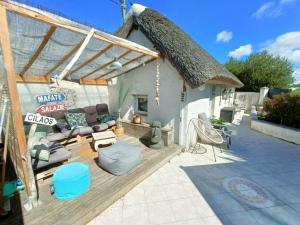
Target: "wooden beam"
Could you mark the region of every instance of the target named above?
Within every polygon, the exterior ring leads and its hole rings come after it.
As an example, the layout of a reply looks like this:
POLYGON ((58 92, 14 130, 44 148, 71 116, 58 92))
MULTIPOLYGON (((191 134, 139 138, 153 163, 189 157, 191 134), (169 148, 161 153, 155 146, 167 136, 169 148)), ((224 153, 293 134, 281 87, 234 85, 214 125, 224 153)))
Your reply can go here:
POLYGON ((107 86, 108 84, 107 80, 92 80, 84 79, 80 79, 80 84, 85 85, 94 85, 107 86))
POLYGON ((12 114, 13 123, 13 127, 15 134, 15 139, 17 140, 19 152, 22 159, 21 167, 22 167, 24 175, 24 181, 25 185, 28 196, 31 196, 31 189, 29 184, 29 180, 27 164, 23 157, 25 155, 27 148, 26 139, 25 135, 24 130, 22 115, 21 111, 17 85, 16 81, 16 77, 14 69, 14 65, 11 47, 10 43, 9 30, 8 26, 6 9, 0 5, 0 25, 1 29, 0 36, 1 49, 2 49, 3 62, 6 73, 9 94, 12 114))
MULTIPOLYGON (((144 57, 145 55, 146 54, 143 54, 139 55, 140 56, 134 58, 122 65, 122 67, 124 67, 134 62, 135 61, 136 61, 144 57)), ((96 80, 104 77, 116 71, 118 69, 115 69, 111 71, 96 78, 95 78, 96 80)))
POLYGON ((56 28, 55 26, 51 26, 48 31, 46 35, 44 37, 43 41, 42 41, 37 49, 30 59, 27 64, 23 69, 19 75, 22 76, 26 75, 25 74, 29 69, 38 57, 46 45, 53 34, 55 32, 56 28))
MULTIPOLYGON (((97 68, 88 74, 81 77, 81 79, 83 79, 103 69, 104 68, 105 68, 110 65, 116 60, 114 59, 105 64, 97 68)), ((127 55, 131 52, 132 52, 132 50, 128 50, 126 51, 119 56, 115 58, 117 59, 117 60, 121 58, 122 58, 127 55)))
POLYGON ((75 54, 75 51, 76 53, 82 44, 84 40, 83 40, 79 43, 67 54, 52 68, 45 74, 45 76, 50 77, 53 72, 67 60, 74 54, 75 54))
POLYGON ((26 77, 16 76, 16 82, 19 83, 45 83, 49 84, 50 82, 50 77, 44 76, 33 76, 29 75, 29 76, 27 75, 26 77))
POLYGON ((79 66, 70 72, 69 74, 70 76, 73 72, 74 73, 79 70, 85 66, 98 58, 111 48, 113 47, 113 44, 111 44, 109 45, 102 50, 97 53, 93 56, 87 60, 79 66))
MULTIPOLYGON (((65 21, 66 19, 62 20, 57 16, 47 13, 47 15, 43 14, 40 10, 27 7, 21 4, 8 2, 4 1, 0 1, 0 5, 4 6, 7 10, 15 12, 20 15, 28 17, 51 25, 51 26, 55 26, 69 30, 86 36, 89 32, 90 28, 87 30, 78 27, 79 24, 77 24, 71 21, 67 23, 65 21)), ((94 34, 94 38, 112 44, 125 48, 129 49, 151 56, 155 57, 159 57, 159 53, 158 53, 147 48, 127 40, 119 38, 115 36, 98 31, 94 34)))
POLYGON ((136 67, 130 69, 126 71, 113 76, 106 79, 111 79, 122 75, 123 74, 131 72, 131 71, 136 69, 144 65, 146 65, 156 60, 159 60, 156 58, 151 58, 151 59, 143 63, 142 63, 136 67))

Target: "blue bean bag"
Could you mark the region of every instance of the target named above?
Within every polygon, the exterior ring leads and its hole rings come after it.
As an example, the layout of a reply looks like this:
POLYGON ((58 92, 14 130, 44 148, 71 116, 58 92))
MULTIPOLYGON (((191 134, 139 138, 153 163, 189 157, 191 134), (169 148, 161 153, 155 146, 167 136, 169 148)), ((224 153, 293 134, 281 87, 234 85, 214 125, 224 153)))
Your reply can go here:
POLYGON ((73 199, 82 195, 87 191, 90 186, 90 178, 89 167, 86 165, 82 163, 74 162, 76 163, 72 163, 61 166, 54 172, 53 179, 54 194, 57 199, 62 200, 68 200, 73 199))
POLYGON ((138 145, 131 145, 123 141, 118 141, 117 143, 105 148, 98 148, 98 162, 100 167, 109 172, 113 174, 118 176, 123 175, 127 173, 138 165, 141 161, 142 156, 141 151, 141 147, 138 145))

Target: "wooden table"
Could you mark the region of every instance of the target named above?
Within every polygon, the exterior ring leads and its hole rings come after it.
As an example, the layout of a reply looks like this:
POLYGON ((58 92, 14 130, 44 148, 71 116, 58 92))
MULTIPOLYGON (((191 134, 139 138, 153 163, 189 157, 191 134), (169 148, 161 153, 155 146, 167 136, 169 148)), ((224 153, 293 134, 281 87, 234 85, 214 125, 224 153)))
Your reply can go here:
POLYGON ((94 149, 96 152, 99 145, 115 144, 116 142, 116 135, 111 131, 104 131, 102 132, 92 133, 93 141, 94 145, 94 149))

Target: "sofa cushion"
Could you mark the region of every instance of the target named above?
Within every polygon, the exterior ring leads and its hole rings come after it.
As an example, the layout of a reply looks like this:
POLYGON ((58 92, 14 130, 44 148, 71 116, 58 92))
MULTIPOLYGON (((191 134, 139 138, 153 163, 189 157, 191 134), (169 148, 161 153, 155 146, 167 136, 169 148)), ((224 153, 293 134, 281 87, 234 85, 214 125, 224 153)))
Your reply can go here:
POLYGON ((93 114, 97 113, 96 106, 86 106, 88 107, 84 107, 83 109, 85 113, 89 114, 93 114))
POLYGON ((39 145, 34 145, 32 149, 31 150, 31 157, 34 158, 45 161, 49 161, 50 153, 51 149, 50 151, 49 147, 44 144, 37 144, 39 145))
POLYGON ((60 132, 61 132, 66 129, 69 129, 70 127, 68 123, 65 119, 58 119, 56 125, 56 126, 60 132))
POLYGON ((68 112, 71 113, 85 113, 83 108, 76 108, 72 109, 69 109, 68 112))
POLYGON ((46 137, 47 140, 51 142, 59 141, 64 139, 66 138, 64 134, 60 133, 55 133, 51 134, 48 134, 46 137))
POLYGON ((111 127, 115 125, 116 125, 116 121, 115 120, 111 120, 105 123, 109 126, 107 127, 111 127))
POLYGON ((65 119, 65 113, 67 113, 67 110, 61 110, 59 111, 55 111, 51 113, 52 117, 56 119, 57 120, 61 119, 65 119))
POLYGON ((104 115, 99 115, 97 116, 97 120, 101 123, 105 123, 113 119, 112 118, 109 114, 102 114, 104 115))
POLYGON ((68 123, 71 128, 72 129, 76 127, 87 127, 88 125, 86 120, 85 113, 65 113, 65 116, 68 123))
POLYGON ((102 124, 95 125, 92 127, 95 132, 98 132, 103 131, 107 129, 108 129, 108 125, 105 123, 100 123, 102 124))
POLYGON ((96 106, 87 106, 89 107, 85 107, 84 110, 86 118, 86 120, 89 126, 93 125, 96 121, 97 123, 97 113, 96 106))
POLYGON ((98 104, 97 103, 96 108, 98 115, 109 114, 108 108, 107 104, 98 104))
POLYGON ((64 148, 59 148, 61 149, 56 149, 56 152, 50 155, 49 160, 50 161, 44 161, 36 159, 32 159, 32 166, 34 170, 50 165, 56 163, 61 162, 67 160, 71 158, 71 152, 64 148))
POLYGON ((73 137, 79 134, 79 128, 75 128, 77 129, 68 130, 66 129, 61 132, 61 134, 63 134, 65 138, 68 138, 73 137))
POLYGON ((78 128, 79 130, 79 134, 81 135, 92 134, 94 131, 92 127, 82 127, 78 128))

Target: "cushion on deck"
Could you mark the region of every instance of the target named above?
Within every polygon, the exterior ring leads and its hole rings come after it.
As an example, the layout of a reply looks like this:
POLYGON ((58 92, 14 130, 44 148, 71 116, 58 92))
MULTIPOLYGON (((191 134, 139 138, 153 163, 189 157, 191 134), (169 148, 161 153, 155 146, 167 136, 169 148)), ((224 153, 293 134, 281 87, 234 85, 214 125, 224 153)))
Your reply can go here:
POLYGON ((115 175, 123 175, 127 173, 138 165, 141 161, 142 156, 141 153, 141 147, 137 145, 131 145, 123 141, 118 141, 117 143, 108 147, 102 148, 98 148, 98 153, 99 157, 98 158, 99 166, 105 170, 115 175))
POLYGON ((75 198, 80 196, 86 192, 90 186, 90 178, 89 167, 83 163, 75 162, 76 163, 72 163, 61 166, 54 172, 53 179, 53 184, 55 197, 60 200, 67 200, 75 198))

